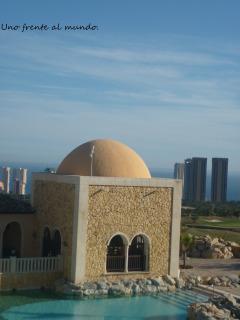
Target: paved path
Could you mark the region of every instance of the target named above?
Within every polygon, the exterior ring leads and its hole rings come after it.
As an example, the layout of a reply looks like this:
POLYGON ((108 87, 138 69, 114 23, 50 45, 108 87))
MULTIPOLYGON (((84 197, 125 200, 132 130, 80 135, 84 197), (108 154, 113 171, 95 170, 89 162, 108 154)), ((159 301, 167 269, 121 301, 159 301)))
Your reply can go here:
MULTIPOLYGON (((194 268, 190 269, 181 270, 181 273, 188 275, 212 276, 227 276, 231 274, 238 275, 239 277, 240 273, 240 259, 206 259, 190 258, 187 260, 187 264, 193 266, 193 267, 194 268)), ((218 288, 225 291, 230 292, 234 294, 240 295, 240 288, 239 288, 238 288, 216 287, 218 288)))
POLYGON ((186 274, 197 274, 203 276, 226 276, 229 274, 235 274, 240 275, 240 259, 206 259, 190 258, 187 260, 187 264, 193 266, 193 268, 191 269, 180 270, 186 274))

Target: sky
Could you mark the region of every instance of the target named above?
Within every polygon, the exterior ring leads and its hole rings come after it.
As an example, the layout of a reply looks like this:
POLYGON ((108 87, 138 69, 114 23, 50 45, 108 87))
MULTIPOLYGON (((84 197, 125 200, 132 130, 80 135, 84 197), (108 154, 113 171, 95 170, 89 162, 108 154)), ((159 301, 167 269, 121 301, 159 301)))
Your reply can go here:
POLYGON ((139 153, 150 168, 172 168, 175 162, 181 162, 188 157, 201 156, 208 158, 208 168, 211 168, 211 157, 229 157, 229 171, 239 172, 240 156, 239 148, 240 124, 240 0, 207 0, 197 1, 193 0, 105 1, 65 1, 61 0, 41 1, 0 1, 0 6, 0 161, 8 162, 19 161, 53 164, 57 164, 74 148, 82 143, 92 139, 105 138, 115 139, 127 144, 139 153), (97 26, 94 30, 80 30, 64 31, 64 25, 88 25, 97 26), (30 25, 46 24, 49 29, 44 31, 29 30, 22 32, 23 23, 30 25), (19 26, 18 30, 4 30, 8 26, 19 26), (52 26, 59 24, 62 30, 51 30, 52 26))

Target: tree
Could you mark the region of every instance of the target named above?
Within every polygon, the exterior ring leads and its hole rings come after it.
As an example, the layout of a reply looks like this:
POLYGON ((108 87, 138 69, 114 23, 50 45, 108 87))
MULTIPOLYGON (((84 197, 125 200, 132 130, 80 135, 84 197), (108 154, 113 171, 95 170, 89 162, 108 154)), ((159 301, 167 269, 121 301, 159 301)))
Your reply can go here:
POLYGON ((191 216, 192 222, 195 223, 196 223, 198 219, 198 215, 195 214, 191 216))
POLYGON ((32 213, 34 210, 31 205, 29 201, 25 201, 20 199, 15 198, 16 195, 4 194, 0 194, 0 213, 32 213))
POLYGON ((183 256, 183 268, 186 268, 186 263, 187 253, 191 247, 193 243, 193 238, 192 234, 188 233, 183 233, 180 238, 181 248, 183 256))

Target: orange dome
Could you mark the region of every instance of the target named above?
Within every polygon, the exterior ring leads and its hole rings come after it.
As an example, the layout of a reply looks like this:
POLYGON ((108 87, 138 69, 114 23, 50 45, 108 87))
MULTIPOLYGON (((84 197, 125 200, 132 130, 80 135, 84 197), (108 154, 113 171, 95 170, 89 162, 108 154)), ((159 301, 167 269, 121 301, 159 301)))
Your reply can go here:
POLYGON ((151 178, 151 176, 147 166, 138 154, 133 150, 127 146, 117 141, 100 139, 101 140, 93 140, 85 143, 79 146, 66 156, 66 158, 62 161, 57 170, 57 174, 91 176, 91 157, 90 155, 94 145, 94 151, 92 163, 92 176, 118 177, 141 178, 151 178))

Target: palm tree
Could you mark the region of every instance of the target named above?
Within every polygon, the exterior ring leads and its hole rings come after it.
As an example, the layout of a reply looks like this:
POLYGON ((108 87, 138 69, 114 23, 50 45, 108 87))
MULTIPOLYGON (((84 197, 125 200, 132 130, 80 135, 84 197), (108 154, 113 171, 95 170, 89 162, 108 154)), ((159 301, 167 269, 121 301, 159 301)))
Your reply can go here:
POLYGON ((192 234, 188 233, 182 233, 180 239, 181 247, 183 255, 183 268, 186 268, 186 261, 187 253, 191 247, 193 243, 193 238, 192 234))

